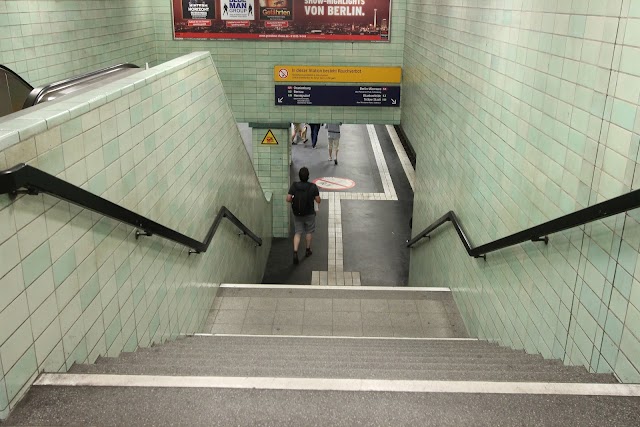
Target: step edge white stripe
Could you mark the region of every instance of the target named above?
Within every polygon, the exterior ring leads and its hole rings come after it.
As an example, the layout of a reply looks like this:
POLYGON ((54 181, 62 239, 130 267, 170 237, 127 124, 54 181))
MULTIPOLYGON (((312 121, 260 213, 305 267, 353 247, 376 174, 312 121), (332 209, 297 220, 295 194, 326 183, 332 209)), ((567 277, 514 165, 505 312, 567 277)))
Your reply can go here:
POLYGON ((355 391, 438 393, 482 394, 572 395, 640 397, 640 385, 624 384, 507 382, 469 381, 435 381, 401 380, 351 379, 264 377, 168 376, 136 375, 89 374, 43 374, 35 381, 34 386, 76 386, 99 387, 144 387, 167 388, 221 388, 277 390, 322 391, 355 391))
POLYGON ((427 292, 451 292, 451 289, 446 287, 397 287, 375 286, 333 286, 311 285, 271 284, 242 284, 224 283, 218 286, 224 288, 251 289, 298 289, 321 290, 373 290, 396 291, 427 292))
POLYGON ((363 340, 367 339, 372 340, 405 340, 428 341, 478 341, 478 338, 440 338, 418 337, 370 337, 364 336, 360 337, 350 336, 322 336, 300 335, 270 335, 248 334, 222 334, 200 333, 196 333, 192 336, 201 337, 247 337, 252 338, 256 337, 261 338, 305 338, 338 339, 350 339, 363 340))

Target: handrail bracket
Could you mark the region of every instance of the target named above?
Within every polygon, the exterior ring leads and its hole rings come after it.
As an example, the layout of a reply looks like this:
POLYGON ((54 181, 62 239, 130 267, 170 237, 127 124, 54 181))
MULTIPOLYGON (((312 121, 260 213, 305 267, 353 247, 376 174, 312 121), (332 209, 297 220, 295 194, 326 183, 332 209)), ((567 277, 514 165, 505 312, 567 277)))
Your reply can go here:
POLYGON ((547 236, 542 236, 544 237, 540 237, 532 238, 531 241, 534 242, 544 242, 547 246, 549 242, 549 237, 547 236))
POLYGON ((142 231, 136 230, 136 235, 135 237, 137 241, 140 236, 153 236, 153 234, 152 233, 145 230, 142 231))

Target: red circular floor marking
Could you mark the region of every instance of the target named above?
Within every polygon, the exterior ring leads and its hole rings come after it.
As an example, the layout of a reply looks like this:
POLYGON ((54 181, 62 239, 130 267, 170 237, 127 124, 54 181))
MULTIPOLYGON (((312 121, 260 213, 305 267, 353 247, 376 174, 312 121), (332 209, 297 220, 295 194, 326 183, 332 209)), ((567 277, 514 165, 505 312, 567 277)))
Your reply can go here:
POLYGON ((333 190, 337 191, 344 190, 352 188, 356 185, 355 181, 346 178, 334 177, 321 177, 312 181, 321 189, 326 190, 333 190))

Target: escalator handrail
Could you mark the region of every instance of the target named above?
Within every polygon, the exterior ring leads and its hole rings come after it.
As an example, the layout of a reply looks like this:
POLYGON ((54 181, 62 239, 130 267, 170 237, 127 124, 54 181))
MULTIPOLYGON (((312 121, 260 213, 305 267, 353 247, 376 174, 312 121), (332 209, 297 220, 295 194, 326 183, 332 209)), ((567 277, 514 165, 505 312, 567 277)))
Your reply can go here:
POLYGON ((453 225, 469 256, 486 259, 486 254, 511 246, 530 241, 549 243, 548 235, 556 233, 625 212, 640 208, 640 188, 625 194, 588 207, 560 217, 474 248, 471 244, 454 212, 450 211, 407 242, 407 247, 411 247, 424 238, 430 239, 430 234, 440 226, 450 221, 453 225))
POLYGON ((0 194, 7 194, 15 196, 20 192, 32 195, 43 193, 51 195, 118 221, 128 224, 141 230, 136 233, 136 238, 141 235, 156 235, 191 248, 190 253, 199 253, 206 252, 221 222, 225 218, 232 222, 245 235, 252 239, 258 247, 262 245, 262 239, 254 233, 224 206, 220 208, 203 242, 201 242, 114 203, 52 175, 31 166, 23 164, 19 164, 9 169, 0 171, 0 194))
POLYGON ((26 86, 33 90, 33 86, 30 84, 18 74, 11 69, 1 64, 0 65, 0 70, 3 70, 9 74, 10 74, 16 78, 20 81, 26 86))
POLYGON ((34 88, 32 90, 26 99, 23 108, 31 107, 39 103, 42 98, 49 92, 63 88, 68 87, 83 81, 116 71, 120 69, 129 68, 139 68, 137 65, 129 63, 122 63, 78 76, 52 83, 47 85, 34 88))

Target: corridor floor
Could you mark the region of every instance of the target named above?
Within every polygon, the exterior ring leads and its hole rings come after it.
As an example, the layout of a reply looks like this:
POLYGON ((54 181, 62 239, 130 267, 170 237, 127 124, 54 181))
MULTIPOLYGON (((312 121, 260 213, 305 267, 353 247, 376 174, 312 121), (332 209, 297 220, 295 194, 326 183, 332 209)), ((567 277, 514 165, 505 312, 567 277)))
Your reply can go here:
POLYGON ((321 129, 316 150, 311 148, 311 141, 292 146, 291 182, 298 181, 298 170, 303 166, 310 168, 311 180, 326 178, 325 182, 341 184, 350 180, 356 185, 350 188, 348 184, 336 189, 320 189, 322 201, 317 217, 317 226, 313 242, 313 255, 308 258, 303 258, 298 266, 292 264, 292 228, 289 238, 274 239, 264 278, 262 283, 331 285, 404 286, 408 282, 409 251, 404 244, 410 234, 409 223, 412 211, 413 193, 411 182, 413 178, 413 170, 393 126, 375 125, 342 125, 338 166, 328 160, 328 142, 326 129, 321 129))

